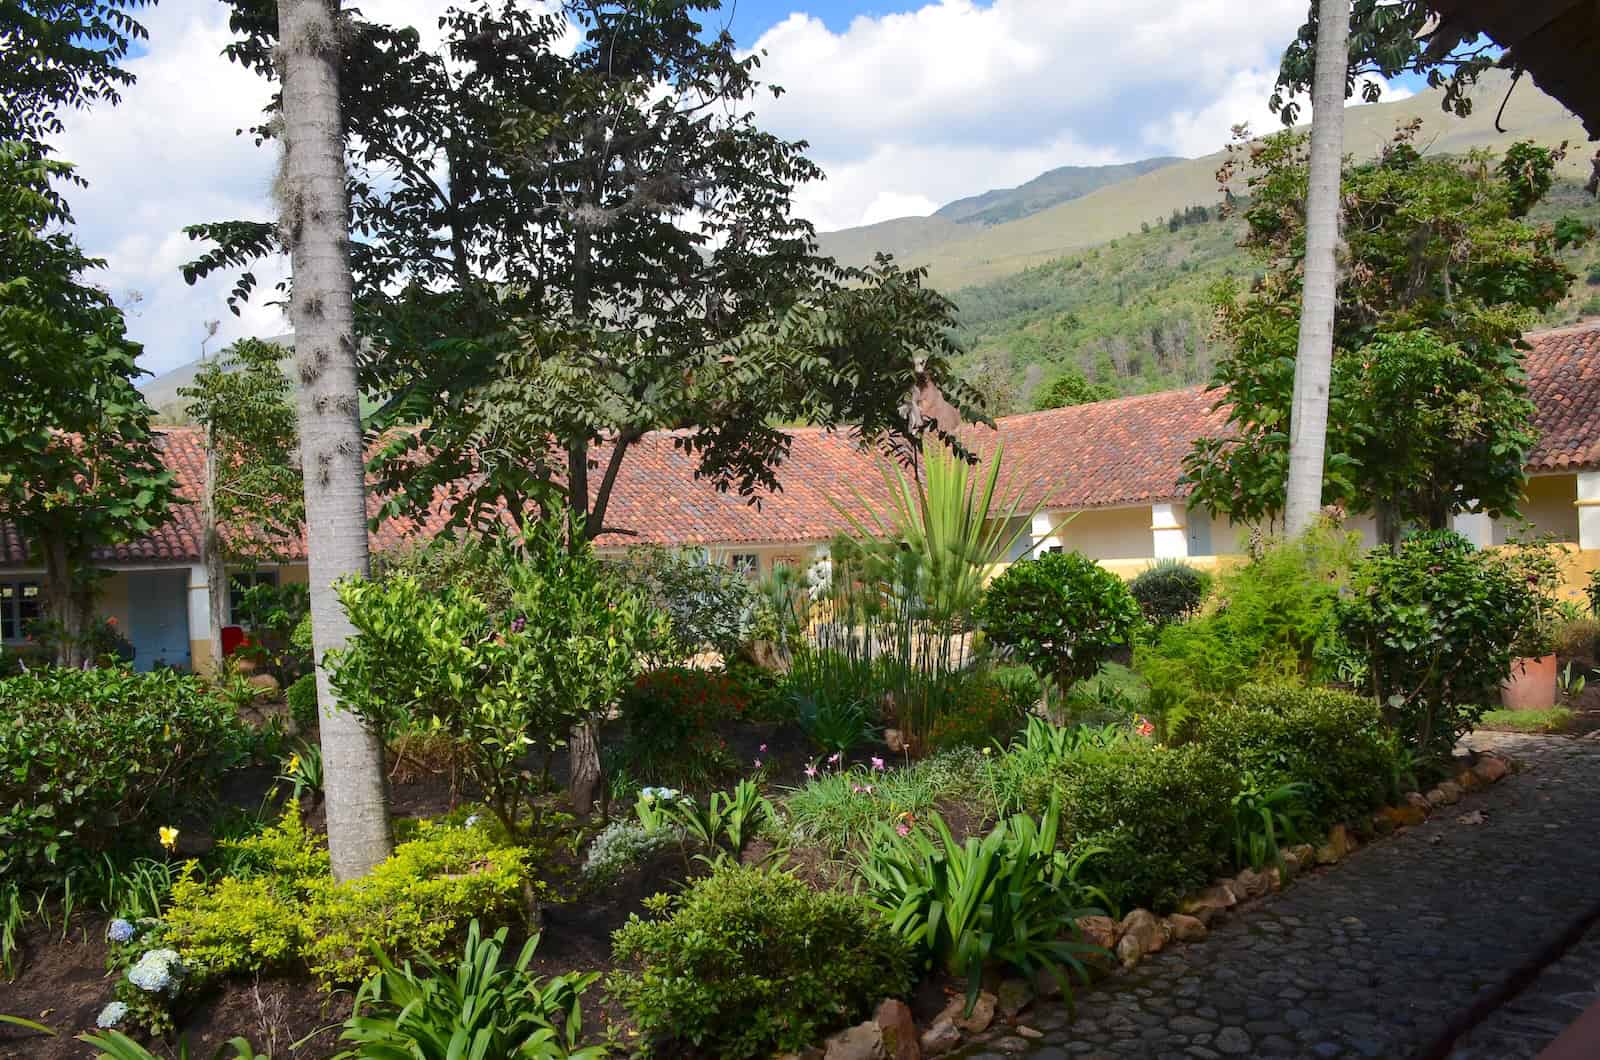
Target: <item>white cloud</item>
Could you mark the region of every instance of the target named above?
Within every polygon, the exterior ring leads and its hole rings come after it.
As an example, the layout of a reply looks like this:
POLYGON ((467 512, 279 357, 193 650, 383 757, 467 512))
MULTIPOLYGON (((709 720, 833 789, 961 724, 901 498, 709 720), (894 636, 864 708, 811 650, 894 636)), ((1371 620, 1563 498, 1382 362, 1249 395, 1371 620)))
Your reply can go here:
POLYGON ((803 192, 800 203, 824 231, 877 217, 884 193, 941 201, 1029 179, 1050 166, 1124 161, 1160 153, 1204 154, 1222 147, 1233 121, 1265 109, 1282 49, 1305 16, 1305 0, 1183 0, 1131 0, 1109 5, 1062 0, 937 0, 910 12, 857 18, 840 33, 799 12, 769 29, 754 46, 767 53, 761 74, 788 92, 760 107, 762 119, 778 133, 811 141, 813 157, 829 172, 828 188, 803 192))
MULTIPOLYGON (((752 44, 768 53, 761 76, 789 90, 781 99, 760 98, 760 122, 781 135, 806 140, 830 178, 799 192, 797 207, 824 230, 927 212, 955 198, 1023 182, 1054 166, 1125 161, 1160 153, 1202 154, 1223 146, 1230 125, 1244 117, 1260 125, 1282 47, 1305 16, 1305 0, 1126 0, 1116 5, 1073 0, 932 0, 912 12, 858 17, 839 33, 803 13, 806 0, 791 0, 796 11, 752 44)), ((84 245, 111 263, 100 280, 115 293, 134 288, 144 294, 129 327, 148 346, 144 364, 159 371, 192 358, 206 319, 223 319, 222 339, 283 330, 282 315, 258 303, 234 319, 224 305, 231 275, 188 288, 176 269, 198 249, 179 233, 197 221, 271 217, 268 188, 275 155, 233 132, 255 121, 271 90, 264 82, 220 57, 227 42, 226 7, 207 0, 168 0, 141 13, 150 30, 149 52, 129 64, 139 79, 119 105, 74 116, 60 155, 78 163, 94 185, 71 195, 84 245)), ((370 18, 415 25, 427 43, 438 41, 437 19, 450 0, 363 0, 362 11, 370 18)), ((259 272, 265 285, 282 276, 279 262, 259 272)))

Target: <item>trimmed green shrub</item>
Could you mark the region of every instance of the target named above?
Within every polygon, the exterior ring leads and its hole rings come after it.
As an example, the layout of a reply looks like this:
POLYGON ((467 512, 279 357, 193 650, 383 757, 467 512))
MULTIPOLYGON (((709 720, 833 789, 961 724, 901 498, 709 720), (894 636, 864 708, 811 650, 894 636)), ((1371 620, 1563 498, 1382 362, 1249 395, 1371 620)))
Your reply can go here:
POLYGON ((1152 710, 1164 714, 1187 707, 1191 702, 1225 696, 1248 683, 1300 682, 1327 676, 1340 637, 1334 608, 1357 555, 1358 537, 1326 528, 1310 531, 1295 541, 1273 547, 1248 564, 1223 575, 1211 609, 1189 622, 1166 625, 1153 640, 1136 646, 1133 668, 1150 684, 1152 710))
POLYGON ((1037 777, 1029 789, 1028 804, 1043 810, 1053 787, 1061 793, 1064 829, 1074 845, 1103 846, 1106 852, 1090 861, 1085 874, 1121 909, 1146 906, 1161 912, 1171 910, 1179 899, 1203 886, 1227 868, 1232 798, 1239 789, 1237 770, 1206 747, 1192 745, 1174 749, 1140 742, 1095 754, 1073 757, 1053 773, 1037 777))
POLYGON ((1377 706, 1370 700, 1340 691, 1280 686, 1245 686, 1229 702, 1207 713, 1198 725, 1197 741, 1268 789, 1289 782, 1303 785, 1302 808, 1322 826, 1356 820, 1383 803, 1395 765, 1377 706))
POLYGON ((1054 680, 1063 695, 1073 682, 1092 677, 1117 646, 1126 644, 1141 620, 1138 605, 1121 579, 1078 552, 1048 554, 1014 563, 989 584, 973 616, 992 644, 1011 650, 1037 672, 1054 680))
POLYGON ((1157 628, 1191 618, 1198 613, 1211 586, 1211 576, 1178 559, 1164 559, 1147 568, 1128 583, 1128 589, 1138 603, 1146 621, 1157 628))
POLYGON ((616 959, 640 964, 636 972, 615 973, 607 982, 608 994, 625 1006, 643 1037, 645 1056, 712 1056, 732 1060, 806 1049, 830 1032, 863 1019, 882 997, 902 994, 912 983, 912 954, 906 945, 863 898, 834 891, 817 891, 787 872, 723 864, 678 896, 659 894, 646 902, 653 919, 633 918, 613 936, 616 959))
POLYGON ((1453 531, 1435 531, 1407 537, 1396 554, 1380 548, 1371 552, 1355 572, 1349 598, 1338 606, 1338 624, 1352 647, 1366 654, 1371 694, 1418 756, 1443 759, 1483 713, 1495 687, 1509 675, 1521 639, 1541 623, 1541 583, 1548 575, 1538 551, 1484 552, 1453 531))
POLYGON ((291 717, 304 733, 318 722, 318 693, 315 673, 308 673, 295 680, 285 691, 285 700, 291 717))
POLYGON ((620 700, 619 707, 626 735, 618 757, 628 773, 646 783, 704 790, 721 785, 737 773, 739 768, 718 729, 726 723, 743 719, 750 707, 742 686, 724 674, 687 667, 671 666, 641 674, 620 700))
POLYGON ((208 793, 241 746, 242 728, 233 711, 196 678, 171 671, 137 673, 122 669, 41 669, 0 681, 0 879, 57 883, 74 867, 116 848, 154 850, 158 827, 169 822, 170 815, 208 793))
POLYGON ((529 847, 504 845, 490 830, 419 821, 415 835, 366 876, 336 885, 330 875, 325 839, 302 828, 297 805, 291 802, 280 822, 259 835, 220 845, 229 873, 211 882, 192 874, 176 883, 164 917, 164 939, 202 979, 303 964, 328 986, 357 983, 378 968, 376 950, 397 959, 439 953, 474 918, 506 920, 540 892, 529 867, 540 853, 529 847))

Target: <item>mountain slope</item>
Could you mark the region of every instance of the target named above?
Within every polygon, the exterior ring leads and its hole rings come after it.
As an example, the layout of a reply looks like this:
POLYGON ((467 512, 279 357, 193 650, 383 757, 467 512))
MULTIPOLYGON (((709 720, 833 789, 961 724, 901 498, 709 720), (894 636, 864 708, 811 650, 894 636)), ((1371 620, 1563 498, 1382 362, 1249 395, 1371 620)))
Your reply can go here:
POLYGON ((992 225, 1018 220, 1114 183, 1186 160, 1175 156, 1162 156, 1124 164, 1093 166, 1065 166, 1050 170, 1015 188, 990 190, 975 196, 957 200, 940 208, 934 215, 966 225, 992 225))
MULTIPOLYGON (((1248 286, 1261 266, 1235 244, 1243 234, 1243 220, 1234 218, 1183 225, 1172 231, 1163 225, 980 284, 950 292, 961 313, 958 338, 967 351, 959 364, 964 375, 997 402, 999 414, 1030 409, 1033 389, 1068 365, 1126 395, 1206 382, 1216 355, 1209 337, 1211 314, 1208 293, 1219 280, 1230 277, 1248 286)), ((1568 267, 1578 275, 1566 299, 1537 326, 1557 326, 1600 314, 1600 244, 1567 251, 1568 267)), ((1545 221, 1573 215, 1600 229, 1600 204, 1574 181, 1561 181, 1532 214, 1545 221)))
MULTIPOLYGON (((1183 161, 1111 184, 1018 220, 979 229, 965 225, 943 228, 948 238, 938 242, 939 226, 913 223, 948 220, 936 217, 887 222, 897 232, 915 229, 920 234, 914 244, 882 245, 908 264, 927 265, 933 285, 949 290, 988 281, 1139 230, 1140 223, 1195 204, 1213 204, 1219 197, 1215 174, 1225 157, 1222 151, 1202 158, 1183 161)), ((1465 119, 1441 112, 1438 92, 1430 91, 1401 101, 1346 108, 1346 150, 1360 158, 1373 157, 1400 124, 1417 118, 1424 122, 1419 144, 1430 153, 1462 153, 1475 148, 1501 149, 1522 138, 1553 145, 1565 140, 1577 146, 1563 165, 1562 176, 1581 180, 1589 176, 1582 125, 1554 100, 1524 81, 1509 98, 1503 119, 1504 135, 1494 130, 1495 113, 1509 83, 1508 75, 1494 71, 1477 86, 1474 113, 1465 119)), ((822 239, 824 248, 849 264, 870 261, 876 234, 869 228, 830 233, 822 239)))

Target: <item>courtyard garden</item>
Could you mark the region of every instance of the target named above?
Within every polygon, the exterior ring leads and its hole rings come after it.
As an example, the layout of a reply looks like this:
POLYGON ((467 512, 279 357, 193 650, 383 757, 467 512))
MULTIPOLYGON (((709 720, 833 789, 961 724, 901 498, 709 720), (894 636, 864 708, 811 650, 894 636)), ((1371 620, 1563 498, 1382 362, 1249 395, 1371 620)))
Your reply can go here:
POLYGON ((877 1015, 878 1035, 915 1034, 931 1056, 1031 994, 1065 995, 1168 938, 1199 939, 1222 878, 1252 898, 1421 813, 1414 793, 1454 786, 1456 740, 1478 723, 1516 659, 1559 652, 1587 670, 1599 628, 1590 612, 1556 602, 1553 558, 1538 546, 1479 551, 1451 533, 1421 533, 1367 555, 1332 522, 1216 576, 1171 561, 1125 582, 1078 554, 1045 554, 993 571, 1020 514, 997 495, 998 460, 980 472, 953 458, 931 459, 920 480, 886 469, 886 506, 811 565, 758 583, 692 555, 647 549, 600 557, 554 520, 512 537, 444 542, 381 558, 372 577, 340 588, 357 634, 326 676, 386 744, 395 852, 366 877, 337 883, 330 873, 304 598, 291 589, 252 589, 257 634, 239 661, 214 678, 128 671, 111 650, 96 668, 33 667, 0 681, 0 870, 1 1050, 29 1056, 222 1056, 761 1057, 806 1050, 877 1015))

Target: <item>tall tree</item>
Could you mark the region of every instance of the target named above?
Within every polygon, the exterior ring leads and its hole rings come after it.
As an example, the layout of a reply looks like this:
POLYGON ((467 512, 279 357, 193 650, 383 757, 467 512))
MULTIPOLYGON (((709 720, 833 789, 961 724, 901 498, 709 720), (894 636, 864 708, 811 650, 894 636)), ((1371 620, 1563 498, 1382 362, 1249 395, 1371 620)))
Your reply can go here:
POLYGON ((283 159, 278 184, 281 236, 290 251, 292 275, 290 313, 295 332, 298 420, 302 454, 314 652, 316 658, 329 845, 335 879, 361 877, 391 852, 381 744, 378 734, 355 713, 341 708, 324 664, 328 652, 340 650, 354 631, 334 588, 339 579, 369 574, 364 462, 356 368, 356 340, 349 251, 350 229, 339 96, 341 26, 338 0, 279 0, 283 159))
POLYGON ((57 643, 57 661, 71 666, 82 662, 98 576, 93 563, 96 550, 149 533, 167 519, 176 494, 149 426, 150 410, 134 385, 140 347, 126 338, 122 312, 87 277, 105 263, 85 255, 68 232, 73 221, 59 187, 83 182, 70 165, 50 159, 49 139, 62 131, 64 113, 99 102, 116 103, 133 76, 119 65, 146 30, 131 15, 145 0, 42 0, 36 3, 0 5, 0 382, 7 397, 0 409, 0 520, 10 523, 42 561, 46 571, 45 600, 57 643))
MULTIPOLYGON (((1417 125, 1402 131, 1378 160, 1352 167, 1344 176, 1349 266, 1340 278, 1323 489, 1326 500, 1377 516, 1382 538, 1393 543, 1406 523, 1442 528, 1456 511, 1515 512, 1523 491, 1525 456, 1533 441, 1522 363, 1521 330, 1564 296, 1572 279, 1559 252, 1593 234, 1577 220, 1535 224, 1526 215, 1550 187, 1559 153, 1529 144, 1514 144, 1496 165, 1486 154, 1460 159, 1423 157, 1412 145, 1417 125)), ((1305 134, 1286 132, 1246 146, 1250 160, 1247 246, 1269 270, 1248 299, 1230 287, 1219 290, 1219 333, 1230 346, 1212 377, 1229 413, 1230 433, 1198 443, 1185 464, 1196 502, 1240 520, 1271 519, 1284 509, 1295 344, 1308 222, 1302 212, 1308 168, 1305 134)))
POLYGON ((1303 263, 1304 277, 1290 421, 1290 447, 1285 510, 1285 529, 1295 537, 1311 525, 1321 507, 1323 473, 1336 301, 1340 216, 1340 182, 1343 160, 1343 111, 1346 95, 1350 0, 1317 0, 1318 23, 1313 91, 1313 114, 1308 187, 1305 207, 1306 235, 1303 263))
POLYGON ((99 576, 94 561, 98 549, 147 535, 167 519, 176 492, 149 424, 150 409, 135 386, 139 345, 126 338, 123 315, 103 290, 86 283, 86 276, 105 263, 85 255, 66 231, 72 220, 54 185, 71 179, 71 166, 39 156, 26 142, 0 142, 0 392, 7 396, 0 404, 0 522, 9 523, 44 564, 43 594, 62 666, 85 662, 86 635, 99 576))
MULTIPOLYGON (((774 485, 789 440, 777 424, 799 421, 852 427, 873 438, 940 428, 919 417, 910 393, 936 385, 957 405, 980 417, 980 400, 949 368, 951 304, 891 264, 848 271, 815 254, 811 226, 791 213, 792 191, 820 175, 803 147, 759 130, 751 113, 759 56, 741 56, 728 34, 707 34, 697 20, 716 0, 647 5, 634 0, 576 0, 564 9, 580 41, 570 52, 554 45, 568 23, 531 14, 519 3, 483 3, 446 13, 444 55, 423 50, 414 31, 355 22, 346 42, 347 105, 358 305, 369 390, 387 398, 375 426, 399 426, 377 465, 390 514, 414 513, 446 495, 452 527, 492 527, 504 516, 571 510, 591 538, 607 530, 610 495, 633 444, 648 430, 681 428, 680 443, 718 486, 751 494, 774 485)), ((271 231, 238 222, 195 226, 190 233, 218 245, 190 266, 190 276, 245 264, 274 245, 271 231)), ((259 16, 260 0, 235 0, 236 59, 271 77, 274 28, 259 16)), ((250 295, 255 278, 246 272, 237 293, 250 295)))
POLYGON ((301 473, 294 392, 282 364, 289 352, 275 343, 246 338, 228 347, 217 359, 204 361, 191 386, 179 389, 179 396, 188 401, 187 414, 205 429, 207 456, 202 549, 207 567, 210 592, 213 659, 220 660, 220 633, 227 603, 227 563, 281 562, 300 537, 304 520, 304 485, 301 473))

